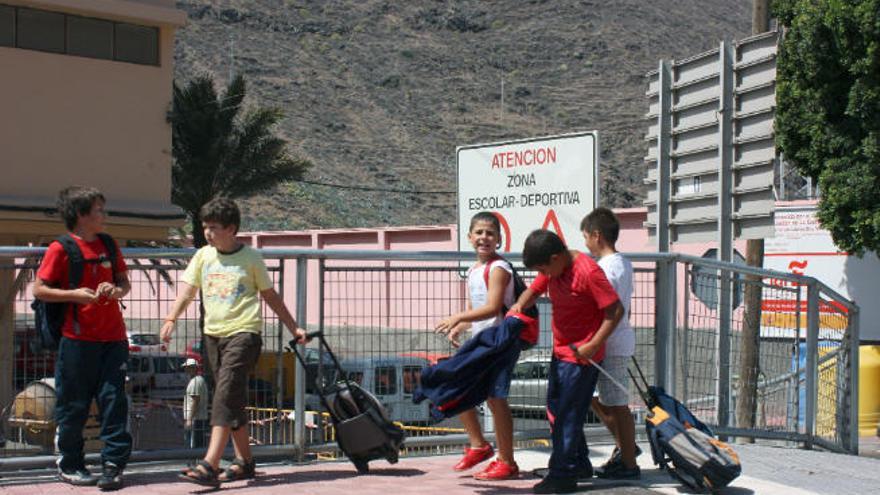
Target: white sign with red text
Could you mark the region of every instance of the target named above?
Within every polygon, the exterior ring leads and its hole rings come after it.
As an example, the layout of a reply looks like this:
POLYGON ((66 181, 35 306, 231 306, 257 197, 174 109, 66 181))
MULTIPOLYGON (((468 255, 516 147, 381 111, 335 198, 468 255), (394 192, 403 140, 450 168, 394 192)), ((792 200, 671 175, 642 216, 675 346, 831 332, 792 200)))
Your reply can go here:
POLYGON ((502 245, 500 252, 521 252, 525 238, 532 230, 544 228, 554 231, 573 249, 583 249, 583 240, 579 228, 581 219, 595 207, 598 170, 598 134, 594 132, 571 134, 516 141, 457 147, 459 250, 471 250, 467 235, 471 217, 482 210, 492 212, 499 218, 502 228, 502 245))
MULTIPOLYGON (((766 239, 764 267, 779 271, 806 275, 816 278, 844 297, 855 301, 860 310, 860 336, 862 341, 880 341, 880 305, 874 304, 880 289, 880 262, 874 253, 868 251, 863 258, 852 256, 836 247, 829 232, 821 227, 816 216, 816 205, 812 202, 788 205, 777 205, 775 212, 775 237, 766 239)), ((832 304, 820 304, 820 336, 831 338, 835 335, 839 336, 846 323, 845 308, 832 304)), ((772 328, 771 320, 785 321, 785 315, 792 315, 797 313, 790 296, 780 297, 778 301, 765 295, 762 306, 765 331, 772 328)), ((806 314, 806 291, 802 291, 800 308, 802 316, 806 314)), ((792 283, 780 280, 771 280, 769 284, 784 287, 791 287, 792 283)), ((801 318, 801 335, 805 336, 806 317, 801 318)), ((764 294, 773 294, 772 290, 764 294)))

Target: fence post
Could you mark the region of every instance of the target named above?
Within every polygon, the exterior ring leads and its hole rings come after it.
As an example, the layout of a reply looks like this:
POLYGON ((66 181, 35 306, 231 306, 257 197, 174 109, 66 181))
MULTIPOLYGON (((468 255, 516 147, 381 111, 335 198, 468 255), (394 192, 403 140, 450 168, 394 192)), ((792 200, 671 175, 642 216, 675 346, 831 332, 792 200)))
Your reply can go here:
MULTIPOLYGON (((276 408, 279 413, 282 408, 285 390, 284 369, 284 324, 278 317, 276 326, 278 335, 277 339, 276 364, 276 375, 275 379, 276 391, 276 408)), ((278 284, 279 292, 283 299, 284 289, 284 259, 279 259, 278 284)))
POLYGON ((677 301, 676 259, 666 258, 658 262, 658 266, 656 294, 656 314, 655 323, 657 329, 655 347, 655 382, 661 385, 671 394, 676 394, 675 374, 672 368, 674 362, 677 301))
POLYGON ((849 442, 848 449, 851 454, 858 455, 859 451, 859 368, 860 364, 859 360, 860 342, 859 309, 856 305, 848 307, 849 341, 849 351, 850 355, 849 364, 849 382, 850 386, 849 405, 849 420, 850 424, 849 433, 849 442))
MULTIPOLYGON (((734 78, 732 49, 727 43, 722 41, 719 48, 719 122, 718 163, 719 189, 718 193, 719 207, 717 260, 724 262, 731 262, 733 258, 732 199, 733 189, 731 169, 733 160, 733 147, 731 142, 733 133, 733 94, 734 78)), ((718 269, 718 312, 719 324, 716 362, 718 366, 717 399, 717 409, 716 413, 718 425, 724 427, 729 426, 730 402, 730 336, 732 312, 732 277, 730 272, 724 269, 718 269)))
POLYGON ((812 449, 815 432, 815 423, 818 401, 818 344, 819 322, 819 293, 815 280, 810 280, 807 287, 808 291, 807 300, 807 328, 805 386, 806 403, 805 408, 805 431, 806 437, 805 448, 812 449))
MULTIPOLYGON (((296 359, 295 386, 295 400, 294 405, 295 409, 294 420, 294 443, 298 460, 303 460, 305 451, 305 392, 306 370, 300 361, 296 359)), ((300 327, 305 327, 307 320, 307 292, 308 285, 307 274, 308 258, 298 256, 296 268, 296 320, 300 327)), ((305 343, 299 343, 299 349, 303 356, 305 355, 305 343)))

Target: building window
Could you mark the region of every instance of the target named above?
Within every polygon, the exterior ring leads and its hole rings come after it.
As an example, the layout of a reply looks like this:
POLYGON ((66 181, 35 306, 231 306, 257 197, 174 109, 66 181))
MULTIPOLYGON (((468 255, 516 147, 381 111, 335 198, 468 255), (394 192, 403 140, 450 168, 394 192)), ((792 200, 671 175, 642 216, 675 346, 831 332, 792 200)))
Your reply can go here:
POLYGON ((18 8, 17 13, 16 46, 20 48, 59 53, 65 53, 65 14, 22 8, 18 8))
POLYGON ((0 5, 0 46, 5 46, 10 47, 14 46, 15 13, 15 9, 11 7, 0 5))
POLYGON ((110 60, 113 60, 113 23, 109 21, 75 16, 67 16, 67 53, 73 55, 110 60))
POLYGON ((146 65, 159 65, 159 28, 46 11, 0 4, 0 45, 63 54, 146 65))
POLYGON ((130 24, 117 23, 115 26, 115 60, 147 65, 158 65, 158 30, 155 28, 130 24))

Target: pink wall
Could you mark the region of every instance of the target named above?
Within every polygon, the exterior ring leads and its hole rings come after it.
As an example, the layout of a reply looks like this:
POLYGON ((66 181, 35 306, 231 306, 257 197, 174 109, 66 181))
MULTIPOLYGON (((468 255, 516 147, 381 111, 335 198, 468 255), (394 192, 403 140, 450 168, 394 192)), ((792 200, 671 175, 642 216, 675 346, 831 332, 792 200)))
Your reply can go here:
MULTIPOLYGON (((367 229, 338 229, 295 231, 249 232, 241 234, 242 240, 258 248, 293 248, 347 250, 444 251, 457 250, 457 226, 453 225, 394 227, 367 229)), ((460 301, 464 299, 464 285, 450 279, 437 283, 385 280, 368 289, 370 293, 357 295, 360 300, 351 302, 355 307, 347 309, 354 315, 383 314, 382 324, 391 327, 432 326, 435 319, 459 310, 460 301), (399 297, 401 284, 406 284, 405 297, 399 297), (414 301, 436 301, 412 307, 414 301), (412 321, 411 314, 422 315, 418 321, 412 321), (445 287, 454 283, 458 288, 445 287)), ((621 224, 621 232, 617 247, 622 252, 654 252, 643 225, 647 215, 646 208, 615 209, 621 224)), ((319 316, 318 283, 318 262, 309 262, 308 319, 309 325, 315 325, 319 316)), ((295 261, 286 261, 285 266, 285 290, 283 296, 291 310, 295 309, 296 288, 294 283, 296 275, 295 261)), ((334 261, 332 266, 384 266, 389 262, 334 261)), ((653 286, 642 284, 639 296, 647 301, 653 298, 653 286)), ((701 255, 708 246, 684 246, 683 253, 701 255)), ((416 266, 425 264, 417 262, 395 262, 395 266, 416 266)), ((586 250, 581 238, 570 247, 574 249, 586 250)), ((638 325, 653 325, 653 313, 647 321, 640 321, 638 325)), ((512 246, 513 251, 520 251, 522 246, 512 246)), ((649 307, 638 310, 647 314, 649 307)), ((449 265, 449 263, 430 263, 434 265, 449 265)), ((328 313, 333 312, 331 303, 328 313)))

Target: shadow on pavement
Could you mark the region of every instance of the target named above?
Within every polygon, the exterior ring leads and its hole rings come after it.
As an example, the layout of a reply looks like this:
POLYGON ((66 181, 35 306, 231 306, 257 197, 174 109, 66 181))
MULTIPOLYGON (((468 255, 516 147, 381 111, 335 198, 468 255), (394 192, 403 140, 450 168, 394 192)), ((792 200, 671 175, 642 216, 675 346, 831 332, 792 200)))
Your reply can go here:
MULTIPOLYGON (((371 469, 369 473, 361 475, 352 469, 346 468, 337 470, 297 471, 288 473, 268 474, 258 474, 257 478, 248 481, 246 487, 264 487, 288 484, 328 481, 358 477, 391 477, 395 478, 421 476, 425 474, 424 470, 403 468, 371 469)), ((235 487, 234 482, 226 486, 235 487)))

